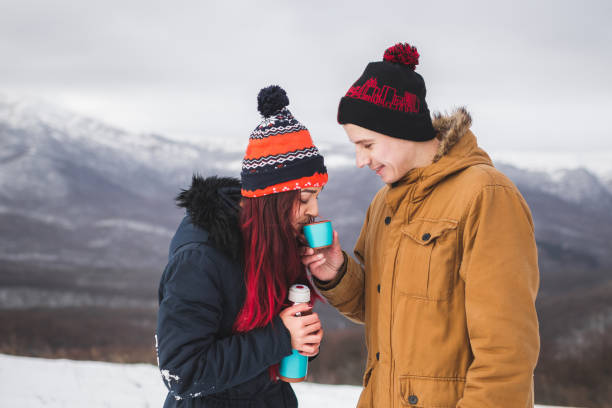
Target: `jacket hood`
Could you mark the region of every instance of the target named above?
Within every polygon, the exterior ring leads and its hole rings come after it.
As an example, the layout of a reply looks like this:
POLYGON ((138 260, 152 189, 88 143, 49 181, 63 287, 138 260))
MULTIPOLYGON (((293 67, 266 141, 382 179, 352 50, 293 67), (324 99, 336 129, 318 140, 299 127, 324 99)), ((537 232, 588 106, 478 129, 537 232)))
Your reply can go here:
POLYGON ((456 145, 459 140, 468 132, 472 123, 471 116, 465 107, 459 107, 451 115, 443 115, 439 112, 434 114, 433 125, 436 132, 436 137, 440 142, 439 148, 433 160, 434 164, 436 162, 450 151, 452 147, 456 145))
MULTIPOLYGON (((198 175, 193 175, 191 187, 183 191, 176 197, 177 206, 186 209, 189 220, 184 220, 177 232, 177 237, 182 231, 183 241, 191 239, 193 243, 195 234, 200 234, 200 241, 209 241, 213 246, 229 255, 234 259, 240 259, 241 241, 242 242, 239 225, 239 214, 241 195, 240 191, 241 185, 239 179, 227 177, 212 177, 204 178, 198 175)), ((174 245, 176 250, 179 245, 174 245)))
POLYGON ((487 153, 478 146, 476 138, 470 129, 472 122, 471 116, 464 107, 460 107, 449 115, 435 114, 433 122, 440 144, 432 164, 423 168, 419 171, 422 182, 414 197, 415 200, 423 199, 434 187, 445 179, 469 167, 482 164, 492 166, 494 165, 487 153))
POLYGON ((476 138, 470 129, 472 122, 471 116, 464 107, 460 107, 448 115, 434 114, 433 125, 436 132, 436 137, 440 142, 437 152, 433 159, 433 163, 425 167, 413 169, 399 181, 390 186, 391 188, 387 195, 387 203, 393 208, 397 208, 407 189, 398 189, 394 187, 419 182, 411 201, 417 202, 422 200, 443 180, 469 167, 480 164, 493 165, 491 160, 485 151, 478 147, 476 138))

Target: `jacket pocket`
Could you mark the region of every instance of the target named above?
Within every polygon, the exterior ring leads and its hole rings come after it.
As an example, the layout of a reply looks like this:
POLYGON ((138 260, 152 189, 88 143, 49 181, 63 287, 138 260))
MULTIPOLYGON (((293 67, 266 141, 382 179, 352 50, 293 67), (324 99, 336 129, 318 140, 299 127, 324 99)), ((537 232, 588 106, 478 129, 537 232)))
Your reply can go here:
POLYGON ((457 221, 446 219, 435 220, 429 219, 416 219, 401 227, 402 235, 396 261, 396 280, 399 291, 404 294, 429 300, 446 300, 452 291, 456 268, 458 247, 457 236, 457 221))
POLYGON ((404 376, 400 376, 400 394, 401 400, 404 406, 428 408, 455 408, 458 401, 462 398, 465 385, 465 379, 461 378, 448 378, 415 376, 408 375, 404 376))

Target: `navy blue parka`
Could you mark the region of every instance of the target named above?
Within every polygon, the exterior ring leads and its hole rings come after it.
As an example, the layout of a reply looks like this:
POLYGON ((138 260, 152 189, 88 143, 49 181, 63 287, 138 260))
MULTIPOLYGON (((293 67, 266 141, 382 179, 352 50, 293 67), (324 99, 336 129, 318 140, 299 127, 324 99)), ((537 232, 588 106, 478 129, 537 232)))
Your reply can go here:
POLYGON ((169 391, 163 408, 180 407, 297 407, 296 397, 288 383, 270 381, 268 367, 277 363, 285 356, 291 354, 291 335, 277 315, 268 326, 240 334, 233 333, 232 326, 243 304, 245 296, 244 278, 241 263, 241 237, 238 221, 240 183, 238 179, 194 176, 191 187, 177 197, 178 205, 187 209, 187 215, 181 223, 170 245, 169 261, 163 273, 159 288, 159 307, 156 340, 158 352, 158 362, 163 380, 169 391))

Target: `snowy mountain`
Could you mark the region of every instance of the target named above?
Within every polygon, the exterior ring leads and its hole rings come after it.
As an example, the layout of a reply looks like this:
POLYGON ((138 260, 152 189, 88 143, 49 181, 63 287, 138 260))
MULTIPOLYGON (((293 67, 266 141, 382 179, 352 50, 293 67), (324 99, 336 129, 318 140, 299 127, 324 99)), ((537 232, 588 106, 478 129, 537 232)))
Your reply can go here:
MULTIPOLYGON (((0 97, 0 235, 10 238, 0 240, 0 260, 48 265, 124 268, 161 268, 165 262, 167 246, 182 213, 174 207, 173 198, 181 188, 188 187, 192 173, 238 175, 241 153, 235 148, 222 150, 219 143, 209 146, 174 141, 158 135, 129 133, 98 121, 68 112, 46 103, 0 97)), ((546 171, 535 169, 536 156, 499 154, 499 166, 521 189, 533 211, 537 236, 544 247, 542 263, 554 265, 558 262, 557 252, 572 253, 589 265, 612 264, 608 256, 612 239, 612 182, 586 168, 559 169, 554 167, 564 162, 575 165, 566 158, 554 160, 544 154, 552 163, 546 171), (530 163, 531 169, 526 170, 504 162, 508 158, 530 163)), ((321 147, 330 168, 330 182, 321 198, 321 216, 334 220, 344 246, 352 247, 371 197, 381 186, 380 180, 367 169, 356 170, 350 144, 321 143, 321 147)), ((605 173, 605 160, 590 161, 601 174, 605 173)))
POLYGON ((612 208, 612 184, 584 167, 580 167, 572 169, 560 169, 548 172, 535 170, 521 169, 511 164, 500 162, 496 166, 501 170, 517 184, 524 188, 541 191, 553 195, 566 202, 584 205, 597 210, 608 210, 612 208))
POLYGON ((566 170, 586 169, 607 184, 612 180, 612 151, 606 150, 584 150, 585 146, 577 145, 575 151, 495 151, 489 152, 494 162, 510 164, 522 169, 534 172, 547 173, 556 178, 563 175, 566 170))
MULTIPOLYGON (((172 199, 178 187, 187 185, 193 171, 204 171, 228 160, 225 153, 207 150, 187 143, 171 141, 160 136, 131 134, 96 121, 63 111, 46 104, 0 98, 0 219, 3 225, 2 235, 12 237, 0 243, 0 258, 16 261, 49 262, 82 265, 141 266, 150 250, 163 254, 178 216, 172 214, 172 199)), ((156 266, 163 255, 154 259, 156 266)))
MULTIPOLYGON (((153 407, 162 407, 167 392, 163 384, 157 367, 143 364, 119 364, 83 361, 55 360, 10 356, 0 354, 0 390, 4 404, 13 408, 29 407, 52 408, 80 408, 85 406, 89 408, 108 407, 118 408, 153 407)), ((305 382, 292 385, 301 408, 319 408, 323 407, 352 408, 356 406, 362 387, 325 385, 305 382)))
POLYGON ((2 155, 0 159, 3 170, 0 184, 4 196, 27 193, 28 198, 44 200, 66 197, 71 191, 66 175, 71 171, 80 173, 81 182, 96 181, 87 178, 97 176, 111 185, 119 185, 125 187, 138 187, 141 192, 150 195, 155 193, 147 179, 163 174, 177 175, 194 165, 201 157, 201 150, 184 143, 177 143, 156 135, 146 135, 130 134, 89 118, 78 116, 46 104, 0 99, 0 123, 2 131, 2 155), (87 174, 91 169, 95 169, 95 174, 87 174))

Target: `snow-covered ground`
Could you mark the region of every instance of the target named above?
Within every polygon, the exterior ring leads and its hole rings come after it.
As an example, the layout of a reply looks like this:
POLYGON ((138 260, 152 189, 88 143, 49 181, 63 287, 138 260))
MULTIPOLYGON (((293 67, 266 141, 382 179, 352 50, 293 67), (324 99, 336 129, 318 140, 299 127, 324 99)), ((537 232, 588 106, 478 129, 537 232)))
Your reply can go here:
MULTIPOLYGON (((157 367, 145 364, 121 364, 98 362, 63 360, 54 360, 12 356, 0 354, 0 393, 3 406, 14 408, 33 408, 37 407, 52 408, 110 407, 115 408, 162 407, 166 392, 157 367)), ((301 408, 318 408, 325 407, 344 408, 355 407, 361 390, 360 386, 347 386, 325 385, 310 383, 302 383, 293 385, 301 408)))

